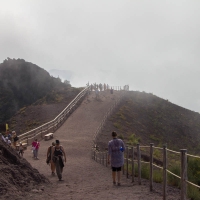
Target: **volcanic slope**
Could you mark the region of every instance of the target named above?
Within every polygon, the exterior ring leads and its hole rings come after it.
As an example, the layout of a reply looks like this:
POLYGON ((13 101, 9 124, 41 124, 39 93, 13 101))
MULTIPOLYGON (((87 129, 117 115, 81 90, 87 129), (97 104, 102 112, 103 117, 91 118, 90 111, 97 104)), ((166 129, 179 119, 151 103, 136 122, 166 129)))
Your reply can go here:
MULTIPOLYGON (((91 150, 94 133, 107 111, 113 104, 116 99, 120 96, 121 92, 116 92, 112 95, 108 91, 100 92, 100 99, 96 101, 94 92, 92 92, 90 96, 84 100, 81 104, 72 114, 62 126, 54 134, 54 140, 46 141, 41 141, 41 146, 39 150, 39 160, 33 160, 31 151, 29 148, 25 153, 25 157, 38 171, 46 176, 53 183, 53 187, 46 190, 42 193, 31 195, 31 199, 44 199, 48 197, 48 199, 74 199, 78 200, 83 199, 117 199, 154 200, 163 199, 161 194, 162 186, 158 184, 155 184, 156 191, 150 193, 147 179, 142 181, 142 185, 138 185, 137 182, 131 184, 131 179, 126 179, 124 175, 121 182, 123 186, 119 187, 113 186, 111 176, 111 169, 103 166, 91 159, 91 150), (64 181, 59 182, 57 177, 52 177, 50 169, 45 162, 47 149, 55 139, 59 139, 65 149, 67 156, 67 162, 64 168, 63 177, 64 181)), ((168 187, 168 199, 174 200, 178 200, 180 195, 180 190, 168 187)))
POLYGON ((9 146, 4 142, 0 140, 0 198, 1 200, 11 198, 16 200, 17 199, 23 199, 33 191, 41 191, 46 187, 50 186, 51 185, 49 181, 45 176, 40 174, 37 169, 34 169, 27 161, 27 160, 19 156, 17 152, 11 147, 9 146))
POLYGON ((116 130, 119 136, 128 144, 135 145, 138 143, 145 145, 149 145, 149 143, 154 143, 154 145, 162 147, 166 143, 168 148, 179 151, 181 149, 188 149, 188 153, 196 154, 200 153, 200 114, 189 110, 174 104, 168 101, 151 94, 143 92, 133 91, 129 91, 117 110, 112 115, 107 121, 103 131, 99 136, 98 140, 98 144, 102 150, 107 147, 107 141, 110 136, 110 130, 116 130))

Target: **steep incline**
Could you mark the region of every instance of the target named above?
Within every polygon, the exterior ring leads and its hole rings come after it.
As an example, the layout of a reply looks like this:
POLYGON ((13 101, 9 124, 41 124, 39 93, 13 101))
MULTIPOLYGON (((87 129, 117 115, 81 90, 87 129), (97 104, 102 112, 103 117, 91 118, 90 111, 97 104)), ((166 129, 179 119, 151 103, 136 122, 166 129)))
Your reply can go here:
MULTIPOLYGON (((31 194, 31 200, 43 198, 47 199, 57 199, 61 200, 68 199, 128 199, 162 199, 161 193, 155 192, 149 192, 148 181, 143 181, 143 184, 140 186, 135 183, 131 183, 131 180, 127 179, 123 176, 122 181, 122 187, 117 187, 112 185, 111 170, 97 163, 91 159, 91 151, 92 139, 95 131, 106 112, 120 95, 120 92, 114 92, 113 96, 108 91, 100 93, 100 99, 96 101, 94 92, 91 94, 88 99, 85 99, 79 107, 67 120, 60 129, 55 132, 55 138, 60 140, 67 153, 67 163, 64 168, 63 177, 64 181, 62 182, 57 181, 57 177, 51 177, 50 172, 50 168, 45 164, 46 156, 46 152, 48 147, 52 141, 41 141, 41 147, 39 151, 39 160, 33 160, 30 148, 25 152, 26 159, 37 169, 53 182, 52 188, 46 188, 43 193, 31 194)), ((168 199, 179 199, 179 190, 173 190, 173 196, 168 196, 168 199)), ((158 190, 162 191, 161 186, 158 190)))

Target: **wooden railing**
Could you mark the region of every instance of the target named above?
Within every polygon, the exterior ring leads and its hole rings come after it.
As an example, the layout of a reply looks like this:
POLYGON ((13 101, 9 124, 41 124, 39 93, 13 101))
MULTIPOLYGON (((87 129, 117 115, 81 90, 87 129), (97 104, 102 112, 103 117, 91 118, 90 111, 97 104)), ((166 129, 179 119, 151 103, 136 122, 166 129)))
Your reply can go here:
POLYGON ((90 88, 90 86, 88 86, 79 93, 64 110, 54 119, 38 127, 27 132, 18 136, 20 141, 21 142, 29 144, 37 137, 43 138, 45 134, 56 131, 62 124, 67 118, 76 108, 83 99, 88 93, 88 91, 90 88))
MULTIPOLYGON (((174 151, 169 149, 164 145, 163 144, 163 148, 157 147, 156 148, 152 142, 149 146, 141 146, 138 143, 136 147, 132 146, 126 146, 126 150, 124 153, 124 160, 125 158, 123 169, 123 174, 126 174, 127 179, 130 175, 133 183, 135 180, 135 164, 137 164, 138 183, 140 186, 141 182, 141 164, 148 164, 149 166, 149 183, 150 191, 154 190, 153 189, 153 169, 156 168, 161 169, 163 172, 163 192, 162 190, 163 196, 163 200, 167 200, 167 173, 168 173, 177 178, 180 179, 181 186, 180 199, 182 200, 186 200, 187 198, 187 184, 189 184, 199 189, 200 189, 200 186, 188 181, 187 174, 187 157, 189 156, 195 158, 200 158, 199 156, 192 155, 188 154, 186 149, 181 149, 180 152, 174 151), (167 152, 169 152, 180 155, 181 170, 180 177, 176 174, 175 174, 169 170, 167 168, 168 159, 167 152), (153 155, 154 149, 158 149, 158 150, 162 151, 163 154, 162 165, 155 164, 154 161, 153 155), (149 149, 149 162, 143 161, 141 158, 141 148, 144 149, 149 149), (130 170, 132 172, 129 174, 130 170), (136 159, 134 158, 137 157, 136 159)), ((108 151, 99 151, 95 149, 97 148, 93 148, 92 151, 92 159, 107 167, 108 167, 108 151)))

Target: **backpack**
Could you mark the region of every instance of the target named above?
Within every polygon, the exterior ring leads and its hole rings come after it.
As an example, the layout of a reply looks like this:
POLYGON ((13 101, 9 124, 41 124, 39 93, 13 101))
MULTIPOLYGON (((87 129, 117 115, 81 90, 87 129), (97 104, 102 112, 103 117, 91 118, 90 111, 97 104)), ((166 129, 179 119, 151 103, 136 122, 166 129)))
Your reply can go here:
POLYGON ((14 142, 18 141, 19 139, 17 135, 15 138, 14 136, 14 142))
POLYGON ((48 164, 49 164, 51 160, 51 156, 52 146, 50 146, 48 150, 49 150, 49 154, 47 159, 46 162, 48 164))

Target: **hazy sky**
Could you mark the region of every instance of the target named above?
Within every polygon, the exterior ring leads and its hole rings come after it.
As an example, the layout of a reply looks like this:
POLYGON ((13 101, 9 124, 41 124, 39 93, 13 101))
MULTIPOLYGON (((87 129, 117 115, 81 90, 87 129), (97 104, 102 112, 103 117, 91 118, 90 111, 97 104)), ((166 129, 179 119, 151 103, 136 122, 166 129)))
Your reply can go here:
POLYGON ((13 58, 22 58, 39 66, 47 70, 55 69, 72 71, 74 75, 70 81, 73 86, 85 86, 86 82, 95 83, 105 82, 112 85, 122 85, 129 84, 131 90, 145 91, 156 95, 188 109, 195 111, 200 112, 200 92, 199 88, 200 62, 200 1, 168 0, 86 0, 0 0, 0 63, 8 57, 13 58))

